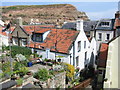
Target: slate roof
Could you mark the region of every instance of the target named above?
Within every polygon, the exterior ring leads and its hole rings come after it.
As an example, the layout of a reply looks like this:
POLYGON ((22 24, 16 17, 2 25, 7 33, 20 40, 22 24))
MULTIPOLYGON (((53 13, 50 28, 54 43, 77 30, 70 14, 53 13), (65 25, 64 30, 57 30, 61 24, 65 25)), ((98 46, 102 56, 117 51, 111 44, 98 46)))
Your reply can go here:
POLYGON ((32 88, 36 88, 34 87, 36 86, 30 83, 27 84, 22 87, 23 89, 30 88, 28 89, 32 88))
POLYGON ((95 28, 97 30, 113 30, 114 29, 114 25, 115 19, 101 19, 97 24, 95 28), (105 27, 101 26, 100 27, 101 22, 110 22, 110 26, 103 26, 105 27))
POLYGON ((67 22, 69 23, 65 23, 62 27, 62 29, 74 29, 75 31, 76 27, 76 22, 67 22))
POLYGON ((98 58, 99 62, 98 60, 98 66, 101 67, 106 67, 106 64, 108 52, 108 44, 106 43, 102 43, 100 49, 98 58))
POLYGON ((40 29, 40 30, 36 32, 41 33, 42 33, 42 32, 50 30, 50 31, 45 40, 43 41, 45 42, 40 43, 31 41, 29 45, 27 46, 33 48, 44 49, 48 48, 52 51, 60 52, 61 53, 67 53, 65 54, 69 53, 69 50, 73 42, 76 38, 79 32, 79 31, 70 30, 66 29, 40 29), (58 51, 56 51, 55 46, 56 40, 57 42, 56 46, 57 50, 58 51), (57 34, 57 38, 56 36, 57 34))
POLYGON ((11 81, 8 81, 4 83, 2 83, 2 89, 6 89, 7 90, 7 89, 12 87, 16 85, 17 83, 17 82, 13 80, 9 80, 11 81))
MULTIPOLYGON (((84 21, 83 23, 83 27, 84 31, 90 31, 91 30, 96 26, 97 22, 98 21, 84 21)), ((74 29, 75 31, 76 27, 76 22, 67 22, 69 23, 65 23, 62 27, 62 29, 74 29)))

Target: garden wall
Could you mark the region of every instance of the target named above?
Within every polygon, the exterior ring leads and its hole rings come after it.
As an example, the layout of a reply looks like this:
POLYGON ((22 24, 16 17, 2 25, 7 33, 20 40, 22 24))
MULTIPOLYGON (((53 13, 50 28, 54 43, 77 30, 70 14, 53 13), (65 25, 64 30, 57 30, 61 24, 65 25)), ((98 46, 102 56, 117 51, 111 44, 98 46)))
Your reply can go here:
POLYGON ((50 88, 65 88, 65 84, 66 72, 61 72, 63 73, 60 73, 56 75, 51 79, 49 79, 47 83, 49 89, 50 88))

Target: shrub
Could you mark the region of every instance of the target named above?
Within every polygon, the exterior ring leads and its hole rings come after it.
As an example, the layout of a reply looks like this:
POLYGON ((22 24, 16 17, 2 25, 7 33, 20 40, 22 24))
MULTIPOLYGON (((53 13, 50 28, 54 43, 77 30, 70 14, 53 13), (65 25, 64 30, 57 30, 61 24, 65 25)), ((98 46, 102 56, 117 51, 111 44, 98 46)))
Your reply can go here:
POLYGON ((72 80, 73 78, 75 69, 74 66, 66 63, 63 63, 64 67, 66 71, 66 75, 69 80, 72 80))
POLYGON ((2 45, 2 51, 3 53, 6 49, 7 51, 7 47, 4 45, 2 45))
POLYGON ((26 67, 25 66, 25 65, 20 62, 16 62, 14 66, 14 73, 18 74, 22 76, 23 76, 28 72, 28 68, 26 67))
POLYGON ((21 78, 17 80, 16 79, 17 85, 22 85, 23 81, 21 78))
POLYGON ((43 69, 39 69, 39 71, 34 74, 34 78, 36 78, 42 81, 46 81, 47 79, 51 77, 49 74, 48 70, 44 68, 43 69))
POLYGON ((24 65, 19 62, 15 62, 14 69, 14 71, 19 70, 20 70, 21 67, 24 67, 24 65))
POLYGON ((28 68, 26 67, 21 67, 19 70, 19 72, 23 73, 24 75, 28 72, 28 68))
POLYGON ((10 66, 10 62, 9 61, 5 63, 2 65, 2 71, 5 72, 10 72, 10 68, 11 70, 10 66))

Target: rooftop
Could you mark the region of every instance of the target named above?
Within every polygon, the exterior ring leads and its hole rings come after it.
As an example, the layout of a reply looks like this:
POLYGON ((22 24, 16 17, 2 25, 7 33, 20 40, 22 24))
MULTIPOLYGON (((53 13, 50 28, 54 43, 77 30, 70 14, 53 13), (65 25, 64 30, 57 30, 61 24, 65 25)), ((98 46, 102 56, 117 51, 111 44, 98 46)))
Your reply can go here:
MULTIPOLYGON (((83 27, 84 31, 90 31, 91 30, 96 26, 97 22, 98 21, 84 21, 83 23, 83 27)), ((76 30, 76 22, 67 22, 69 23, 65 23, 62 27, 64 29, 72 29, 76 30)))
POLYGON ((41 49, 46 50, 44 49, 48 48, 52 51, 60 52, 61 53, 68 53, 71 46, 73 42, 76 38, 79 32, 78 31, 63 29, 46 29, 40 28, 40 29, 35 31, 35 32, 40 33, 42 33, 46 31, 50 30, 50 31, 45 40, 43 41, 45 42, 40 43, 31 41, 29 45, 28 46, 28 47, 41 49), (56 49, 55 48, 55 43, 56 45, 56 49), (56 50, 57 49, 57 51, 56 50))
POLYGON ((103 67, 107 66, 106 65, 107 58, 108 52, 108 44, 106 43, 102 43, 101 45, 99 54, 98 59, 99 59, 98 66, 103 67))
POLYGON ((103 19, 99 20, 99 21, 96 26, 95 29, 98 30, 113 30, 114 26, 115 19, 103 19))

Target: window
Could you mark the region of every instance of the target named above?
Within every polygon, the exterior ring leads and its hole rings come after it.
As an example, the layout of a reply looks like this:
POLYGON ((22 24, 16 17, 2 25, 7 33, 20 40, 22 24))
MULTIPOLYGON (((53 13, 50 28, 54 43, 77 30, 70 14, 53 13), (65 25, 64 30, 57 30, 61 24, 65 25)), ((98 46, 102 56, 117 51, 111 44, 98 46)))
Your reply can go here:
POLYGON ((36 42, 43 42, 43 38, 42 35, 44 34, 38 33, 34 33, 32 36, 32 40, 36 42))
POLYGON ((85 60, 87 60, 87 52, 85 52, 85 60))
POLYGON ((27 39, 22 39, 23 45, 27 45, 27 39))
POLYGON ((102 22, 98 25, 104 27, 108 26, 106 27, 110 26, 110 22, 102 22))
POLYGON ((80 65, 79 64, 79 56, 77 56, 76 59, 76 66, 80 65))
POLYGON ((110 36, 110 34, 107 34, 107 40, 109 40, 110 36))
POLYGON ((81 41, 79 41, 78 44, 78 53, 81 49, 81 41))
POLYGON ((86 48, 86 41, 84 41, 84 48, 86 48))
POLYGON ((102 39, 102 34, 100 33, 98 33, 98 40, 101 41, 102 39))
POLYGON ((103 74, 103 71, 101 70, 99 70, 99 74, 103 74))
POLYGON ((18 39, 16 38, 14 38, 13 41, 16 46, 18 43, 18 39))

